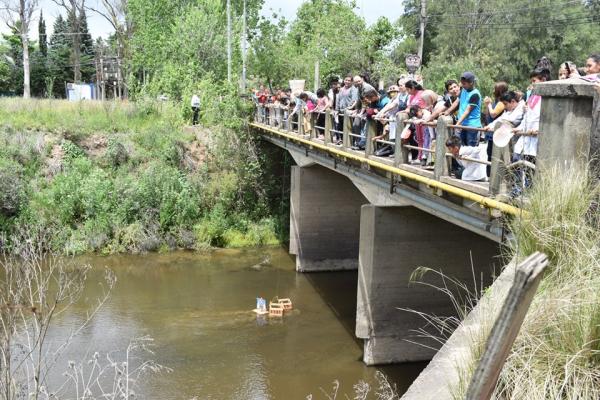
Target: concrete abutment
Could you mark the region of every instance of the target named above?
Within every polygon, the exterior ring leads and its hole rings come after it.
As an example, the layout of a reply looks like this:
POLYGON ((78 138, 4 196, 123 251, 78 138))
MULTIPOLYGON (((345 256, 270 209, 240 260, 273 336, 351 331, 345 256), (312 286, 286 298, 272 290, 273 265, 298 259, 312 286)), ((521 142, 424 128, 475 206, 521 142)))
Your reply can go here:
POLYGON ((358 260, 360 229, 360 206, 369 203, 348 178, 321 166, 314 165, 309 167, 292 166, 290 205, 290 253, 296 255, 296 271, 307 272, 347 270, 357 270, 358 260))
POLYGON ((435 287, 411 282, 411 276, 418 266, 429 267, 439 271, 446 276, 464 283, 472 289, 477 280, 477 291, 482 283, 484 288, 491 283, 495 258, 500 253, 498 244, 412 207, 382 207, 364 205, 361 214, 360 247, 356 331, 356 336, 364 340, 364 363, 371 365, 430 360, 440 344, 432 339, 420 338, 417 330, 427 331, 439 337, 440 333, 433 330, 417 312, 443 317, 457 316, 456 311, 449 296, 434 287, 457 289, 434 273, 427 274, 422 281, 435 287))

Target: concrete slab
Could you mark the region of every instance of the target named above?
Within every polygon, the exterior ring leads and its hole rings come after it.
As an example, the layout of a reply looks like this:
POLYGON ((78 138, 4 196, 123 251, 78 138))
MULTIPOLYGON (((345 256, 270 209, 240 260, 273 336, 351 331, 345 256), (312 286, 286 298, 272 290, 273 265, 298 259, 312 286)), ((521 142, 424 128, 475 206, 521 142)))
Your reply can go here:
POLYGON ((420 266, 429 267, 440 271, 446 276, 474 286, 473 277, 483 277, 483 286, 491 284, 493 264, 500 252, 498 244, 412 207, 378 207, 365 204, 361 211, 361 224, 356 336, 365 340, 363 360, 369 365, 428 360, 432 357, 439 346, 436 340, 418 337, 417 329, 437 335, 418 312, 440 316, 456 316, 456 312, 448 295, 435 288, 442 288, 447 284, 439 275, 431 274, 424 279, 427 285, 411 282, 411 275, 420 266), (412 310, 416 312, 400 310, 399 308, 412 310))

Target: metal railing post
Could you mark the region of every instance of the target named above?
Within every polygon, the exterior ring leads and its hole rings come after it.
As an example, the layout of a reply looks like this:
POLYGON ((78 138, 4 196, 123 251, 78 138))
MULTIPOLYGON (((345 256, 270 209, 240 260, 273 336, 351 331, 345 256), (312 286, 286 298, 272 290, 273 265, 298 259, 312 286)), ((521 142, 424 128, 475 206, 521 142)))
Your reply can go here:
POLYGON ((439 116, 436 128, 436 143, 435 154, 434 177, 435 180, 439 180, 443 176, 447 176, 449 172, 448 160, 446 156, 446 142, 451 131, 448 127, 452 122, 452 118, 447 116, 439 116))
POLYGON ((332 130, 332 114, 331 112, 328 108, 325 112, 325 116, 324 137, 324 142, 327 144, 332 143, 331 128, 332 130))

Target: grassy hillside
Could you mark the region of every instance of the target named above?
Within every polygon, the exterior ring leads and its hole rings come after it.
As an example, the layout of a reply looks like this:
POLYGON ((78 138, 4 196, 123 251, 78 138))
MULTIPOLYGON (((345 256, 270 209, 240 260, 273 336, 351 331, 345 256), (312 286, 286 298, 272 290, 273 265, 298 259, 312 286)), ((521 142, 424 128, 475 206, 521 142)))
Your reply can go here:
POLYGON ((133 103, 69 102, 57 100, 0 99, 0 230, 5 238, 0 244, 10 247, 11 232, 25 229, 42 238, 47 247, 63 253, 152 251, 173 248, 197 249, 212 246, 241 246, 277 243, 285 229, 280 229, 280 181, 271 175, 270 157, 262 156, 242 122, 235 130, 215 124, 209 128, 192 129, 184 126, 180 105, 147 101, 133 103))

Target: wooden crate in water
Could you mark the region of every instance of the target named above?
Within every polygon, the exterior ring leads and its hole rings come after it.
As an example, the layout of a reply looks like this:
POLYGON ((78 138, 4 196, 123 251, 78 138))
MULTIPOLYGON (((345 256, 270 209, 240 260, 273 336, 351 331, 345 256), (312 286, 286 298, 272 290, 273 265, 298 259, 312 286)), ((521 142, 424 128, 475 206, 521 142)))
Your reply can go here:
POLYGON ((279 303, 283 308, 285 311, 289 311, 293 309, 293 306, 291 300, 288 298, 283 298, 278 300, 279 303))
POLYGON ((276 302, 270 302, 269 307, 269 316, 272 317, 281 317, 283 316, 284 308, 280 303, 276 302))

